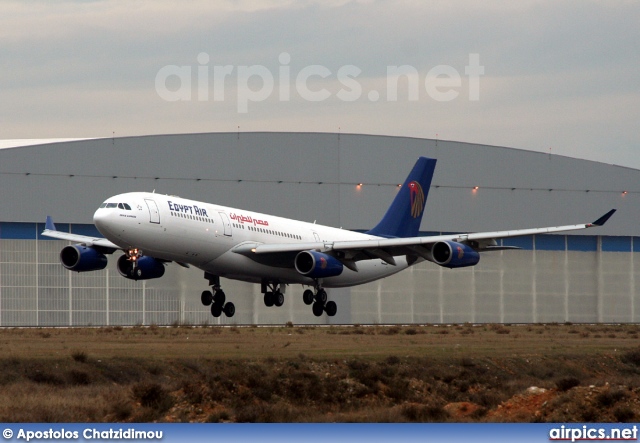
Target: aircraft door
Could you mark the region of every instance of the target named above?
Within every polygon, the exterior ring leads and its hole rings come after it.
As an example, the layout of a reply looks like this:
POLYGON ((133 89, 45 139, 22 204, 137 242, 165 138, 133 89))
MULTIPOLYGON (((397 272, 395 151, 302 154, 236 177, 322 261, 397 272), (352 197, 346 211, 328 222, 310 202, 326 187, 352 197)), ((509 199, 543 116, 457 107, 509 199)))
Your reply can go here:
POLYGON ((219 212, 220 217, 221 217, 223 228, 223 232, 225 236, 227 236, 231 237, 232 235, 231 224, 229 219, 227 215, 223 212, 219 212))
POLYGON ((160 216, 159 211, 157 205, 155 201, 150 199, 145 199, 145 202, 148 208, 150 216, 150 223, 160 224, 160 216))
POLYGON ((313 234, 316 242, 320 242, 321 240, 318 234, 314 231, 313 234))

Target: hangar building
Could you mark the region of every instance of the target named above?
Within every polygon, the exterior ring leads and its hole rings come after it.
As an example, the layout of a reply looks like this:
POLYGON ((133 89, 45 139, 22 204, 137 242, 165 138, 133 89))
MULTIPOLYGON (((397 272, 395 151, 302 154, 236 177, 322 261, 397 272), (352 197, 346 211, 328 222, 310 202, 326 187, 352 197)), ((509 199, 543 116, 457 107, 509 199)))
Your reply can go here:
POLYGON ((194 324, 353 323, 357 324, 496 322, 639 322, 640 314, 640 170, 560 156, 508 148, 441 140, 332 133, 238 133, 164 135, 68 141, 0 149, 0 326, 126 325, 187 323, 194 324), (427 261, 389 278, 353 288, 329 290, 329 297, 339 304, 336 317, 315 317, 302 300, 302 286, 287 287, 285 305, 279 308, 264 306, 259 286, 223 279, 226 296, 236 304, 236 316, 215 318, 201 305, 199 294, 208 287, 201 271, 170 264, 163 278, 136 282, 122 278, 115 269, 116 252, 105 270, 83 273, 69 272, 59 264, 58 253, 68 243, 40 236, 46 216, 51 214, 59 230, 95 236, 91 215, 107 197, 127 191, 152 191, 355 230, 365 230, 376 225, 419 155, 438 159, 421 227, 422 234, 489 231, 574 224, 593 221, 614 207, 619 210, 605 226, 562 235, 540 235, 505 239, 502 244, 521 246, 521 250, 483 253, 477 267, 449 270, 427 261))

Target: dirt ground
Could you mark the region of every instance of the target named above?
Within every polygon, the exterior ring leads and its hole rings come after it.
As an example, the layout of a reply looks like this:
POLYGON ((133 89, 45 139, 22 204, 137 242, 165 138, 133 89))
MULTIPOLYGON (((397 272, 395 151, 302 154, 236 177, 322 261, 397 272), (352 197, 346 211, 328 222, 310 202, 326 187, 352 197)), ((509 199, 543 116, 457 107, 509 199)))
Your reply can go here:
POLYGON ((640 416, 640 325, 587 325, 559 324, 507 325, 481 324, 306 327, 289 324, 281 327, 203 327, 177 324, 172 327, 36 328, 0 328, 0 422, 76 422, 91 421, 150 422, 507 422, 635 422, 640 416))

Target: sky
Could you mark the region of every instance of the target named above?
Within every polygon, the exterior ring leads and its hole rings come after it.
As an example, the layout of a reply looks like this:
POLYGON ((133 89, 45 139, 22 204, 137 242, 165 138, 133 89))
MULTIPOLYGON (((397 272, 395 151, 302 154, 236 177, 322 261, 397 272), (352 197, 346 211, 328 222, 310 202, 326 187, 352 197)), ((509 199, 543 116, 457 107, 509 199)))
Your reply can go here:
POLYGON ((607 0, 514 1, 510 0, 356 1, 337 0, 193 1, 186 2, 159 0, 105 1, 1 1, 0 7, 0 139, 16 139, 123 136, 172 133, 273 131, 358 133, 433 138, 512 147, 604 162, 640 169, 640 2, 607 0))

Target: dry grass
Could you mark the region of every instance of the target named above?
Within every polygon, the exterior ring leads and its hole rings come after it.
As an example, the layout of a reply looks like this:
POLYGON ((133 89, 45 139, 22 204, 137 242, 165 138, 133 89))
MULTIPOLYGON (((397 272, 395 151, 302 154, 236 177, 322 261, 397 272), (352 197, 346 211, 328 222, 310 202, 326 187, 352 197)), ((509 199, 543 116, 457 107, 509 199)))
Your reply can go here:
POLYGON ((391 355, 414 356, 448 356, 563 355, 569 352, 592 355, 608 352, 618 352, 635 347, 634 335, 640 328, 635 325, 509 325, 465 325, 446 326, 294 327, 203 327, 185 326, 159 327, 51 329, 0 329, 0 351, 4 357, 27 358, 37 357, 41 359, 59 358, 71 355, 79 361, 95 358, 123 358, 143 356, 148 359, 187 358, 197 355, 206 358, 292 358, 302 352, 311 357, 328 358, 342 355, 375 358, 391 355))
POLYGON ((544 421, 628 421, 640 416, 640 351, 634 338, 639 331, 636 325, 501 325, 300 327, 289 324, 283 327, 196 327, 175 324, 167 328, 157 327, 61 329, 0 329, 0 422, 198 421, 203 422, 309 422, 544 421), (531 385, 547 389, 543 408, 522 395, 531 385), (515 402, 513 415, 504 416, 508 402, 515 402))

